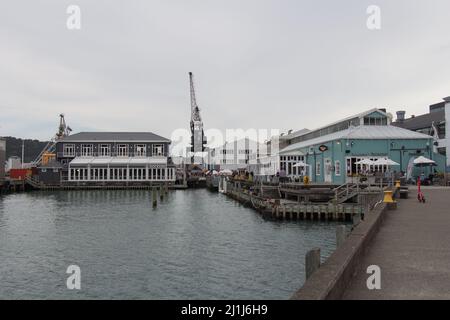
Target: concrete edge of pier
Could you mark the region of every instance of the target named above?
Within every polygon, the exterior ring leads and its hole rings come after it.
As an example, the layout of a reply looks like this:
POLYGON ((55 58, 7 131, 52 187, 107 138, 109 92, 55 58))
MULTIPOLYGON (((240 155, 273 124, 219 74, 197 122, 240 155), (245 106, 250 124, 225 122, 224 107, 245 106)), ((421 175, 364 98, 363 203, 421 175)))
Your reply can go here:
POLYGON ((378 207, 372 210, 361 223, 357 225, 342 244, 305 282, 303 286, 290 298, 293 300, 327 300, 340 299, 357 270, 372 240, 377 233, 381 225, 387 210, 386 204, 380 203, 378 207))

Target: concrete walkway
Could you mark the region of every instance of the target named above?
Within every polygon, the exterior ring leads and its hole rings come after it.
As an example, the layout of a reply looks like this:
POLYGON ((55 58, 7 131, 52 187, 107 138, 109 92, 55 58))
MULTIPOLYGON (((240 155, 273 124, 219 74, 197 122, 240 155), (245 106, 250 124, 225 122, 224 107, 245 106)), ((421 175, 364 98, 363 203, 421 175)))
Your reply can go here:
POLYGON ((397 211, 388 211, 384 222, 362 261, 361 268, 352 281, 344 294, 343 299, 450 299, 450 188, 440 188, 430 187, 423 190, 426 200, 425 204, 419 203, 417 199, 417 189, 410 188, 409 199, 400 199, 397 211), (371 276, 365 272, 369 265, 378 265, 381 269, 381 290, 369 290, 366 285, 367 278, 371 276))

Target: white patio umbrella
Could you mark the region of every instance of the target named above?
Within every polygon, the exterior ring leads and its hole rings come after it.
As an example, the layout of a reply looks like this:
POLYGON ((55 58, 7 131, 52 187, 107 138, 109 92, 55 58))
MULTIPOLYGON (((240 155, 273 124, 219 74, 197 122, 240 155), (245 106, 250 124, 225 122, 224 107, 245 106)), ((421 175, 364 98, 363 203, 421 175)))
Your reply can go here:
POLYGON ((305 167, 308 165, 302 161, 299 162, 293 165, 293 167, 305 167))
POLYGON ((419 156, 418 158, 414 159, 413 163, 414 163, 415 166, 417 166, 421 167, 421 174, 423 174, 423 167, 426 166, 435 166, 437 165, 436 162, 423 156, 419 156))
POLYGON ((219 174, 226 175, 232 175, 232 171, 229 169, 223 169, 225 170, 221 170, 219 173, 219 174))
POLYGON ((390 172, 390 167, 393 166, 399 166, 400 164, 386 157, 385 158, 381 158, 375 161, 374 164, 375 165, 381 165, 386 166, 388 167, 388 171, 391 175, 392 185, 393 183, 393 179, 392 172, 390 172))
POLYGON ((436 162, 423 156, 420 156, 414 160, 413 163, 416 165, 435 165, 436 163, 436 162))
POLYGON ((355 162, 355 164, 360 165, 374 165, 375 163, 375 161, 368 159, 362 159, 362 160, 355 162))
POLYGON ((393 166, 399 166, 400 164, 388 158, 380 158, 374 162, 374 165, 378 165, 393 166))

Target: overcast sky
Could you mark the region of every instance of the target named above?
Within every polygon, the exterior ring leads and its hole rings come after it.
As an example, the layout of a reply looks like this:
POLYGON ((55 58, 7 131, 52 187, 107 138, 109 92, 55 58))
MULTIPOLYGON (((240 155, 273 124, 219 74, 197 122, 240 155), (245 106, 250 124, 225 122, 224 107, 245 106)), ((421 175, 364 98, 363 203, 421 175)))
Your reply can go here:
POLYGON ((311 129, 373 107, 387 107, 391 113, 404 108, 408 115, 426 113, 429 105, 450 95, 450 2, 446 0, 421 1, 405 0, 292 1, 230 0, 223 1, 205 0, 145 0, 140 1, 96 0, 10 1, 2 0, 0 7, 0 135, 45 139, 51 138, 56 131, 59 113, 64 113, 74 132, 90 130, 151 131, 170 138, 173 129, 189 127, 190 109, 188 71, 194 71, 198 101, 206 129, 249 128, 311 129), (81 8, 81 30, 67 30, 67 7, 73 3, 81 8), (368 6, 373 4, 381 7, 381 30, 369 30, 366 25, 368 6))

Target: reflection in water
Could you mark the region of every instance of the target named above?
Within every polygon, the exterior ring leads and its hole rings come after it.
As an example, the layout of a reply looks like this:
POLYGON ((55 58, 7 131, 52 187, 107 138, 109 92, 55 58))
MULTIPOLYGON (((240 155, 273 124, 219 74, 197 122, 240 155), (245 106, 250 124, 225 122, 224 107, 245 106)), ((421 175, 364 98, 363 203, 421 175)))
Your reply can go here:
POLYGON ((304 253, 312 247, 321 247, 323 256, 328 256, 335 247, 335 224, 314 222, 277 222, 264 220, 255 211, 241 206, 224 196, 204 190, 173 191, 156 209, 152 208, 150 191, 141 190, 83 191, 37 192, 7 195, 0 198, 0 298, 29 298, 166 299, 286 299, 301 286, 304 278, 304 253), (66 269, 71 263, 81 267, 81 291, 71 291, 66 288, 66 269))

